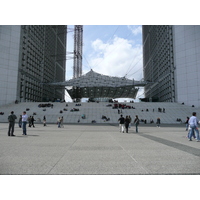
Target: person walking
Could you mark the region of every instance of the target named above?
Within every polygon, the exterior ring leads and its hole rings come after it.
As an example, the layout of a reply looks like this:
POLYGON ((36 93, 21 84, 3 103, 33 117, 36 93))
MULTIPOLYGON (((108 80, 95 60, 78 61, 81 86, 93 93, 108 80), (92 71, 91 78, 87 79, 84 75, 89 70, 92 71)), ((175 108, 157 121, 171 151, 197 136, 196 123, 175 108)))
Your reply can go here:
MULTIPOLYGON (((191 131, 190 124, 188 127, 188 133, 187 137, 189 140, 190 129, 191 131)), ((196 132, 192 131, 192 137, 190 138, 194 137, 192 138, 196 139, 195 133, 196 132)))
POLYGON ((130 118, 127 116, 126 115, 125 122, 126 133, 128 133, 129 124, 130 122, 130 118))
POLYGON ((11 113, 8 117, 9 126, 8 131, 8 136, 15 136, 14 133, 15 119, 17 119, 16 114, 15 116, 14 111, 11 111, 11 113))
MULTIPOLYGON (((187 138, 189 139, 190 130, 191 130, 189 123, 189 119, 191 118, 187 117, 185 124, 186 124, 186 131, 188 131, 187 138)), ((196 138, 195 135, 194 130, 192 133, 192 137, 195 139, 196 138)))
POLYGON ((199 135, 198 124, 198 120, 196 116, 196 112, 193 112, 191 117, 190 118, 188 124, 189 122, 190 128, 189 137, 189 141, 192 141, 192 137, 194 132, 196 132, 196 139, 198 143, 200 140, 199 135))
POLYGON ((35 120, 33 115, 31 118, 31 126, 33 126, 35 128, 34 122, 35 120))
POLYGON ((186 126, 186 131, 188 131, 189 123, 189 118, 188 116, 185 122, 186 126))
POLYGON ((23 134, 21 135, 27 135, 26 128, 27 121, 28 119, 28 114, 27 116, 26 111, 24 111, 22 115, 22 124, 23 134))
POLYGON ((119 124, 120 132, 123 132, 124 134, 124 124, 125 120, 122 114, 121 116, 118 120, 119 124))
POLYGON ((139 121, 138 115, 136 115, 134 121, 134 122, 136 129, 136 133, 138 133, 138 129, 139 121))

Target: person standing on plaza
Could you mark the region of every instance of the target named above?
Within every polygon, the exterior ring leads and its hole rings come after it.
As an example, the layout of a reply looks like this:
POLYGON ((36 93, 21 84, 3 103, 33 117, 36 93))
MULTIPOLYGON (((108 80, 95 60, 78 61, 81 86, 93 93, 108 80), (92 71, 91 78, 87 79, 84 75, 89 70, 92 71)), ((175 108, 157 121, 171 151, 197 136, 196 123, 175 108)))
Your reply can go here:
POLYGON ((45 127, 46 125, 46 117, 44 116, 43 119, 43 123, 45 127))
POLYGON ((14 111, 11 111, 11 113, 8 117, 9 126, 8 131, 8 136, 15 136, 14 133, 15 119, 17 119, 16 114, 15 116, 14 111))
POLYGON ((32 122, 31 120, 32 116, 29 116, 27 120, 28 120, 29 124, 29 128, 30 126, 31 128, 32 122))
POLYGON ((61 119, 60 116, 57 120, 58 128, 61 128, 61 119))
POLYGON ((189 122, 189 118, 188 116, 185 123, 186 125, 186 131, 188 131, 189 122))
POLYGON ((124 134, 124 124, 125 120, 122 114, 121 116, 118 120, 119 124, 120 132, 123 132, 124 134))
POLYGON ((64 128, 63 121, 63 117, 62 115, 60 122, 60 127, 63 128, 64 128))
POLYGON ((134 122, 136 129, 136 133, 138 133, 138 129, 139 121, 138 115, 136 115, 134 121, 134 122))
POLYGON ((193 112, 192 115, 189 120, 190 129, 189 136, 189 141, 192 141, 192 137, 194 132, 196 132, 196 139, 198 143, 200 140, 199 135, 198 124, 198 120, 196 116, 196 112, 193 112))
POLYGON ((28 115, 27 115, 25 110, 22 114, 22 124, 23 134, 21 135, 27 135, 26 128, 27 121, 28 119, 28 115))
POLYGON ((157 127, 160 127, 160 122, 161 124, 160 118, 157 118, 157 123, 156 121, 157 127))
POLYGON ((128 116, 126 116, 125 121, 126 134, 127 132, 128 134, 128 131, 130 120, 128 116))
POLYGON ((18 123, 20 129, 22 126, 22 115, 20 115, 18 123))
POLYGON ((129 124, 129 128, 131 128, 131 123, 132 119, 130 115, 128 116, 129 118, 129 122, 130 120, 129 124))

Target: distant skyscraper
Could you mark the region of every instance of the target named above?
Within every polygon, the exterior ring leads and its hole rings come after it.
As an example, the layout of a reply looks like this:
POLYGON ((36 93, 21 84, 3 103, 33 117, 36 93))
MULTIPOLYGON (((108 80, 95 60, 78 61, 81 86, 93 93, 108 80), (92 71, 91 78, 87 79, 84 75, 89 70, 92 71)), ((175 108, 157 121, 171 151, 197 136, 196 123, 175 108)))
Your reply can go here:
POLYGON ((153 25, 144 25, 143 28, 143 55, 144 75, 144 79, 150 81, 151 83, 145 87, 145 100, 149 101, 172 102, 176 102, 183 103, 183 102, 187 105, 194 105, 200 107, 200 88, 199 90, 200 82, 200 26, 186 25, 172 25, 160 25, 157 26, 153 25))
POLYGON ((0 105, 11 103, 17 100, 20 102, 31 101, 45 101, 54 100, 55 98, 64 99, 64 88, 57 88, 54 86, 41 85, 42 82, 52 82, 63 81, 65 80, 66 62, 66 46, 67 26, 61 26, 57 25, 53 26, 39 25, 10 26, 0 25, 0 71, 1 69, 0 78, 0 105))

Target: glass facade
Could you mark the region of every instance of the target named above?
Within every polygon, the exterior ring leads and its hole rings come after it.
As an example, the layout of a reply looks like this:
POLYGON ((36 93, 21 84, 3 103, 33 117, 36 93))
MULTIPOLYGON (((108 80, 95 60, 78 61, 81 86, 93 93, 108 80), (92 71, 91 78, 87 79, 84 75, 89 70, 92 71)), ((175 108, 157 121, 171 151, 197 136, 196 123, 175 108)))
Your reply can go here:
POLYGON ((152 82, 145 87, 145 100, 148 101, 171 102, 183 103, 187 105, 193 106, 200 107, 200 91, 199 89, 200 81, 200 26, 199 25, 152 25, 143 26, 143 50, 144 72, 144 81, 148 81, 152 82))
MULTIPOLYGON (((66 40, 67 28, 65 25, 61 26, 29 25, 24 25, 22 26, 0 26, 1 34, 0 42, 0 46, 1 54, 6 45, 8 55, 10 56, 14 44, 10 45, 10 41, 8 39, 3 46, 2 34, 5 33, 3 37, 7 37, 11 35, 9 39, 15 41, 16 50, 15 52, 16 56, 16 60, 13 64, 16 79, 15 82, 15 87, 12 87, 12 92, 13 96, 10 98, 2 101, 1 104, 11 103, 16 100, 21 102, 30 101, 52 101, 55 99, 64 99, 64 88, 58 88, 53 86, 51 87, 40 84, 44 82, 65 81, 66 53, 66 40)), ((8 71, 11 65, 1 65, 1 67, 8 71)), ((6 57, 1 55, 0 62, 6 62, 6 57)), ((9 80, 6 81, 8 85, 9 80)))
POLYGON ((151 82, 145 88, 145 97, 147 101, 173 102, 175 101, 175 90, 174 69, 174 65, 173 42, 173 35, 172 26, 168 25, 160 26, 149 25, 147 26, 143 26, 143 53, 144 75, 144 80, 151 82))

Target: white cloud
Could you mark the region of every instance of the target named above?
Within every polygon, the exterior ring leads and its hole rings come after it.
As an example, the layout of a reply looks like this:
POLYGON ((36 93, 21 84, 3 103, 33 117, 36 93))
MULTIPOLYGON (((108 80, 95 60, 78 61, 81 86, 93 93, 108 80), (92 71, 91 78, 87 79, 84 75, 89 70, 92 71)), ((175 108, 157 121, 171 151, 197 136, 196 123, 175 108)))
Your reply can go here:
POLYGON ((142 66, 142 46, 140 45, 135 45, 133 40, 129 40, 115 36, 113 40, 109 43, 105 43, 99 39, 96 40, 92 42, 93 53, 91 55, 89 59, 89 61, 91 68, 95 71, 106 75, 122 77, 126 75, 127 75, 127 77, 132 79, 133 77, 135 80, 139 80, 143 77, 142 74, 143 69, 142 66))
POLYGON ((135 35, 135 36, 139 34, 142 34, 142 26, 130 26, 129 24, 128 28, 132 31, 133 35, 135 35))
MULTIPOLYGON (((136 44, 134 40, 129 40, 115 36, 113 40, 108 43, 104 43, 102 40, 98 39, 92 42, 91 46, 93 49, 92 53, 89 58, 89 62, 92 69, 97 72, 106 75, 121 77, 125 76, 130 79, 141 80, 143 77, 143 68, 142 49, 142 45, 140 45, 136 44)), ((144 92, 143 88, 141 88, 138 93, 139 98, 143 97, 143 92, 144 92)), ((139 28, 136 30, 135 28, 135 33, 138 31, 139 34, 139 28)), ((127 100, 128 102, 128 99, 121 99, 121 101, 127 100)))
POLYGON ((98 51, 102 49, 105 49, 106 45, 106 44, 103 43, 100 39, 96 39, 93 43, 92 41, 92 46, 95 51, 98 51))
MULTIPOLYGON (((115 35, 114 37, 107 42, 105 42, 99 38, 91 42, 91 51, 90 55, 83 55, 83 75, 89 71, 89 67, 95 71, 95 72, 100 73, 106 75, 121 77, 125 76, 130 79, 141 80, 143 77, 143 63, 142 48, 141 39, 137 37, 134 37, 130 40, 119 37, 115 35), (87 63, 86 61, 87 58, 87 63)), ((127 26, 135 36, 142 33, 142 26, 127 26)), ((139 98, 143 97, 143 89, 140 89, 138 93, 139 98)))

